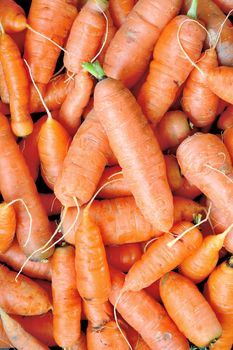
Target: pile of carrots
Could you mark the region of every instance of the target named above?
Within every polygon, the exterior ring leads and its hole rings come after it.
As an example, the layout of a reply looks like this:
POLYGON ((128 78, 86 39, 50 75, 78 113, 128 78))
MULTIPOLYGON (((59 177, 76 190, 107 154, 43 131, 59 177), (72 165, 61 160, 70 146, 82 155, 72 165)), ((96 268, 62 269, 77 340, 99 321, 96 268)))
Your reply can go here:
POLYGON ((231 350, 233 343, 233 52, 232 0, 30 0, 28 9, 15 0, 0 0, 0 191, 2 200, 0 206, 0 348, 15 348, 21 350, 44 350, 55 347, 71 350, 231 350))

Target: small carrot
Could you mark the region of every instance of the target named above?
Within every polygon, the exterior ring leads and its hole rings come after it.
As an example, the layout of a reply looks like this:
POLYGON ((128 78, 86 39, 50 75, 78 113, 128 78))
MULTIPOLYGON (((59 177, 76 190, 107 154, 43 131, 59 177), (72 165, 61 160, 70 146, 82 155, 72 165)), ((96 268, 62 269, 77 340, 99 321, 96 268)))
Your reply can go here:
POLYGON ((204 209, 205 209, 202 205, 190 199, 185 198, 177 196, 174 196, 173 200, 174 204, 174 222, 176 223, 180 221, 188 221, 192 222, 195 215, 202 214, 204 213, 204 209))
POLYGON ((161 278, 160 283, 160 294, 164 305, 168 313, 179 329, 191 342, 200 347, 210 346, 209 345, 221 336, 222 330, 221 326, 214 312, 198 289, 189 279, 171 271, 161 278))
POLYGON ((112 17, 114 23, 117 28, 120 28, 122 24, 126 21, 128 15, 133 8, 135 4, 135 0, 110 0, 109 3, 109 10, 112 17))
POLYGON ((16 229, 16 217, 14 209, 12 205, 8 205, 7 203, 1 203, 0 206, 0 253, 4 253, 8 250, 11 245, 12 241, 13 241, 16 229))
POLYGON ((80 334, 81 301, 80 297, 76 288, 75 259, 75 251, 73 247, 69 246, 65 246, 56 249, 51 260, 52 276, 53 311, 53 332, 54 338, 58 345, 64 348, 72 346, 78 341, 80 334))
POLYGON ((142 254, 142 250, 140 244, 141 243, 132 243, 130 244, 125 244, 118 246, 114 246, 106 247, 106 251, 108 262, 110 265, 122 272, 126 272, 132 267, 134 263, 140 259, 142 254))
POLYGON ((222 112, 222 113, 219 119, 218 120, 217 125, 219 129, 223 129, 224 130, 228 128, 229 127, 233 126, 233 106, 231 105, 229 106, 228 106, 226 110, 222 112))
POLYGON ((1 0, 0 5, 0 21, 3 27, 6 32, 16 32, 21 31, 25 29, 27 24, 26 19, 25 13, 22 7, 19 6, 15 1, 11 0, 1 0))

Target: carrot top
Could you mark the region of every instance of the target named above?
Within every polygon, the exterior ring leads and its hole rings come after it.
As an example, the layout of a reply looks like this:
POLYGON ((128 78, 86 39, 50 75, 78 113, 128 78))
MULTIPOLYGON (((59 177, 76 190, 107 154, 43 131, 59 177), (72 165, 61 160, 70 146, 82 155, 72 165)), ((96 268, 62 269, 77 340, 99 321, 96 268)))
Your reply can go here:
POLYGON ((187 12, 187 16, 191 18, 196 20, 197 18, 197 12, 198 0, 192 0, 192 1, 189 11, 187 12))
POLYGON ((106 78, 107 77, 103 69, 98 61, 98 60, 92 63, 90 62, 86 62, 82 63, 82 67, 99 81, 100 81, 106 78))

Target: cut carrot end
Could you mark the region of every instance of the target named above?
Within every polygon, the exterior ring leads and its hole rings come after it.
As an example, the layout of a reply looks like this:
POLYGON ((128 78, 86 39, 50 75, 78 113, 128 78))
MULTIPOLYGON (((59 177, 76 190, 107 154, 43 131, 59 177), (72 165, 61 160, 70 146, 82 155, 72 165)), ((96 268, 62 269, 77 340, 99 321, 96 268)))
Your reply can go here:
POLYGON ((33 129, 33 122, 30 117, 30 119, 27 120, 23 122, 18 122, 12 121, 11 124, 12 129, 14 134, 19 137, 23 137, 27 136, 32 133, 33 129))

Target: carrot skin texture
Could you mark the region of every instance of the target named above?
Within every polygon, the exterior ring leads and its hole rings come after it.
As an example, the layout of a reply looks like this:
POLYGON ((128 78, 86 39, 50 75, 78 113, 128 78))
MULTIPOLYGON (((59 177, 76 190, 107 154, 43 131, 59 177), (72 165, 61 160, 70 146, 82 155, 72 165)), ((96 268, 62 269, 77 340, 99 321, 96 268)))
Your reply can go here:
POLYGON ((219 8, 227 14, 232 8, 232 1, 230 0, 213 0, 218 6, 219 8))
POLYGON ((133 87, 143 74, 148 64, 155 44, 162 30, 170 20, 178 14, 181 6, 181 0, 155 1, 151 1, 139 0, 133 8, 122 26, 118 30, 107 50, 103 67, 107 76, 120 80, 129 88, 133 87), (132 57, 135 59, 132 65, 132 57))
POLYGON ((231 104, 233 104, 233 95, 232 91, 233 81, 233 67, 221 66, 219 67, 213 68, 208 70, 208 74, 206 75, 207 83, 212 92, 225 101, 231 104))
MULTIPOLYGON (((189 348, 188 343, 184 336, 180 333, 175 325, 167 314, 163 307, 158 303, 144 291, 140 291, 138 292, 127 292, 123 293, 117 304, 117 310, 128 324, 134 328, 141 336, 147 344, 152 350, 160 350, 164 348, 171 350, 175 349, 180 350, 188 350, 189 348), (148 327, 144 327, 145 323, 148 327)), ((110 297, 110 301, 114 306, 121 291, 124 283, 124 274, 119 273, 117 270, 111 269, 112 287, 110 297)))
POLYGON ((127 18, 127 16, 133 8, 135 4, 135 0, 110 0, 109 3, 109 10, 114 23, 117 28, 120 28, 127 18))
POLYGON ((12 129, 16 136, 25 136, 31 133, 33 129, 33 123, 29 111, 29 82, 27 72, 19 50, 15 42, 8 34, 2 33, 0 36, 0 59, 2 66, 9 94, 10 101, 11 121, 11 125, 12 129))
POLYGON ((123 171, 123 175, 126 180, 139 208, 147 220, 157 229, 167 231, 172 226, 173 220, 173 210, 172 195, 167 180, 165 162, 157 140, 156 139, 151 128, 143 114, 134 97, 127 88, 124 87, 123 83, 114 79, 107 78, 97 84, 94 93, 94 107, 97 115, 108 137, 111 149, 116 156, 123 171), (122 152, 122 145, 125 145, 124 152, 122 152), (124 104, 124 110, 121 108, 124 104), (143 144, 143 153, 141 146, 143 144))
POLYGON ((113 313, 111 304, 108 301, 102 304, 98 304, 94 305, 89 303, 84 300, 82 300, 82 310, 84 313, 88 321, 91 322, 93 328, 97 331, 97 330, 101 330, 112 318, 113 320, 113 313))
POLYGON ((233 160, 233 140, 232 142, 233 136, 233 124, 232 126, 226 129, 223 134, 223 141, 230 155, 232 162, 233 160))
POLYGON ((130 244, 126 244, 118 246, 106 247, 106 252, 109 265, 110 265, 122 272, 126 272, 132 267, 134 263, 140 259, 142 254, 142 251, 140 243, 132 243, 130 244))
POLYGON ((51 260, 52 274, 52 283, 53 305, 53 320, 54 338, 57 344, 63 348, 73 346, 78 341, 80 334, 81 303, 81 299, 76 288, 75 257, 75 252, 74 248, 70 246, 67 246, 56 249, 51 260), (66 332, 68 328, 70 332, 66 332))
POLYGON ((177 196, 173 196, 174 208, 174 222, 177 223, 180 221, 193 221, 194 216, 198 214, 203 214, 204 212, 204 207, 200 204, 190 199, 177 196))
MULTIPOLYGON (((32 217, 32 226, 31 237, 26 247, 22 247, 25 244, 29 229, 29 218, 24 206, 20 203, 13 204, 16 214, 16 220, 17 224, 16 231, 17 237, 19 244, 23 249, 24 253, 28 256, 37 249, 43 246, 51 236, 49 222, 44 209, 40 201, 37 189, 31 176, 27 166, 11 132, 7 119, 2 115, 0 115, 0 146, 1 150, 0 163, 0 188, 5 201, 9 202, 19 198, 23 199, 29 210, 32 217), (8 169, 7 176, 6 175, 6 169, 8 169)), ((41 260, 48 257, 53 253, 53 248, 44 253, 39 252, 33 256, 33 260, 41 260)))
MULTIPOLYGON (((142 289, 147 287, 167 273, 178 266, 187 256, 201 245, 202 241, 202 236, 200 232, 196 227, 187 233, 183 238, 175 243, 171 248, 166 245, 175 238, 170 233, 166 233, 150 245, 146 252, 142 255, 141 259, 134 264, 127 274, 125 279, 124 290, 139 291, 142 289)), ((188 222, 180 222, 174 225, 170 232, 178 234, 194 226, 188 222)))
MULTIPOLYGON (((233 190, 232 175, 232 166, 229 154, 226 148, 219 138, 215 135, 198 133, 186 139, 178 148, 177 153, 177 158, 182 172, 187 179, 196 186, 212 201, 214 206, 224 213, 225 217, 229 220, 230 224, 233 222, 232 209, 233 202, 232 201, 233 190)), ((227 235, 224 244, 225 248, 231 252, 233 252, 233 244, 232 233, 227 235)))
MULTIPOLYGON (((148 76, 139 93, 138 97, 138 101, 144 113, 149 120, 155 124, 159 122, 163 116, 167 111, 173 102, 180 86, 184 83, 193 67, 187 60, 182 52, 177 39, 177 35, 179 28, 185 20, 189 20, 187 16, 180 15, 176 17, 165 27, 154 48, 153 59, 150 64, 150 68, 148 76)), ((204 40, 206 35, 203 29, 198 26, 195 22, 186 22, 181 28, 179 37, 182 46, 192 60, 196 61, 200 56, 204 40)))
POLYGON ((1 101, 6 104, 9 104, 10 100, 8 89, 4 74, 3 68, 0 59, 0 93, 1 101))
POLYGON ((17 282, 15 281, 16 273, 1 265, 0 268, 0 290, 1 292, 0 305, 5 311, 9 313, 27 316, 38 315, 48 312, 51 308, 51 306, 48 295, 38 284, 27 277, 22 275, 20 275, 17 282))
POLYGON ((16 227, 16 217, 14 209, 12 206, 7 206, 7 204, 5 203, 1 203, 0 206, 0 254, 6 252, 11 245, 12 242, 14 238, 16 227))
MULTIPOLYGON (((111 16, 109 12, 109 10, 108 9, 105 13, 108 19, 108 33, 107 40, 106 38, 105 44, 102 48, 102 50, 99 55, 98 58, 98 60, 102 67, 104 61, 107 50, 112 40, 116 33, 117 29, 114 24, 111 16)), ((101 45, 102 45, 105 39, 105 37, 102 37, 101 45)))
POLYGON ((10 33, 18 32, 24 30, 26 27, 27 22, 26 20, 25 13, 22 7, 19 6, 15 1, 11 0, 2 0, 0 4, 0 21, 3 27, 5 32, 10 33))
POLYGON ((218 120, 217 127, 224 130, 228 128, 229 127, 233 126, 233 106, 231 105, 229 106, 228 106, 226 110, 222 112, 222 113, 219 119, 218 120))
POLYGON ((198 289, 189 279, 174 272, 171 272, 164 276, 160 281, 160 292, 162 300, 167 311, 180 330, 191 342, 200 347, 208 346, 212 341, 220 336, 222 332, 221 326, 214 312, 198 289))

